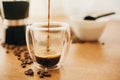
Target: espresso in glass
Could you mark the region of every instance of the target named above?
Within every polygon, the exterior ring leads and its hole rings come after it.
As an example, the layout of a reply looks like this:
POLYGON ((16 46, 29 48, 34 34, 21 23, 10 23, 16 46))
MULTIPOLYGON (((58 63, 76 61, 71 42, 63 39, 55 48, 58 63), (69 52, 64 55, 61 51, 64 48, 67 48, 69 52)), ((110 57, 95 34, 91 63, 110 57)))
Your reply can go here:
POLYGON ((58 69, 61 65, 66 57, 65 55, 69 52, 66 51, 69 51, 70 38, 70 34, 69 25, 67 23, 54 21, 55 22, 50 22, 49 31, 49 39, 48 38, 48 27, 47 22, 41 22, 35 23, 31 25, 28 25, 27 27, 26 34, 27 46, 30 54, 37 68, 41 69, 45 68, 50 69, 58 69), (48 46, 49 44, 49 48, 48 50, 48 46), (48 39, 49 41, 48 43, 48 39))
MULTIPOLYGON (((45 67, 55 67, 56 65, 60 60, 61 55, 56 53, 52 53, 52 55, 49 55, 45 56, 44 52, 42 55, 42 53, 39 55, 35 55, 36 61, 38 63, 42 66, 45 67)), ((47 54, 49 54, 48 52, 47 54)))

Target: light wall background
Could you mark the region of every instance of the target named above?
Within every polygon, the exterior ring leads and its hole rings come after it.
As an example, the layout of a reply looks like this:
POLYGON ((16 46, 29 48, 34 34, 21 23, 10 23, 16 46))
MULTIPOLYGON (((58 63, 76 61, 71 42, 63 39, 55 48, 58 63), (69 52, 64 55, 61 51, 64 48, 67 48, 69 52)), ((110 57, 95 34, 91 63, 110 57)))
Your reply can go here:
MULTIPOLYGON (((114 11, 118 13, 120 12, 120 0, 51 0, 51 16, 55 16, 68 15, 75 14, 73 15, 80 14, 84 14, 92 12, 103 12, 103 11, 105 12, 114 11)), ((30 11, 30 16, 34 17, 38 16, 42 17, 46 17, 47 15, 47 0, 31 0, 30 11)))

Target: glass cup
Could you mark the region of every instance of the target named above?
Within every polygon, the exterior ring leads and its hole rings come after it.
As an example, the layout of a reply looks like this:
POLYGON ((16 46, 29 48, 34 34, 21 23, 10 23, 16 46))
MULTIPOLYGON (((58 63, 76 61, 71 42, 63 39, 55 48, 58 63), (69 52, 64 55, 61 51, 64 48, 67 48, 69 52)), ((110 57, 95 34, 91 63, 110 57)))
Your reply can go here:
POLYGON ((70 39, 70 32, 69 25, 67 23, 61 22, 50 22, 50 25, 48 29, 48 22, 37 22, 39 23, 34 23, 30 25, 27 26, 26 33, 27 46, 31 57, 32 58, 35 65, 38 69, 47 69, 51 70, 52 69, 56 69, 60 68, 60 67, 64 62, 67 56, 69 49, 71 40, 70 39))

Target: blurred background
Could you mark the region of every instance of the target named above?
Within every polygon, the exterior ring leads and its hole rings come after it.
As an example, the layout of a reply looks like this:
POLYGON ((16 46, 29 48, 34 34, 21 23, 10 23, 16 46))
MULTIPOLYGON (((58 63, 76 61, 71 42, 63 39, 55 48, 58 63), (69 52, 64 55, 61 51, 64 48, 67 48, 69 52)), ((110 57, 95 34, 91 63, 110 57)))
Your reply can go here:
MULTIPOLYGON (((69 16, 67 17, 74 15, 83 15, 97 13, 106 12, 110 12, 115 11, 118 15, 120 12, 120 0, 51 0, 51 16, 69 16)), ((46 18, 47 16, 47 0, 30 0, 30 17, 38 17, 38 16, 42 18, 46 18)))
MULTIPOLYGON (((96 13, 107 12, 111 12, 115 11, 118 15, 120 11, 120 0, 51 0, 51 16, 67 16, 78 15, 82 15, 96 13)), ((43 17, 47 17, 47 0, 31 0, 30 11, 30 17, 37 17, 35 16, 43 17)))

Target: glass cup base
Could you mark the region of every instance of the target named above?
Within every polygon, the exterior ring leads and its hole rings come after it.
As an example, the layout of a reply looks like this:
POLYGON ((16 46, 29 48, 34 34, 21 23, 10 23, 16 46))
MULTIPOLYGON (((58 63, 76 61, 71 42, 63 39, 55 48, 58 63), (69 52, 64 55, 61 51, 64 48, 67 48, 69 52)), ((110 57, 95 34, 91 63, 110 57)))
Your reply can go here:
POLYGON ((55 70, 60 69, 62 65, 58 64, 54 66, 50 67, 45 67, 36 63, 33 64, 35 65, 37 69, 43 70, 47 68, 47 70, 55 70))

